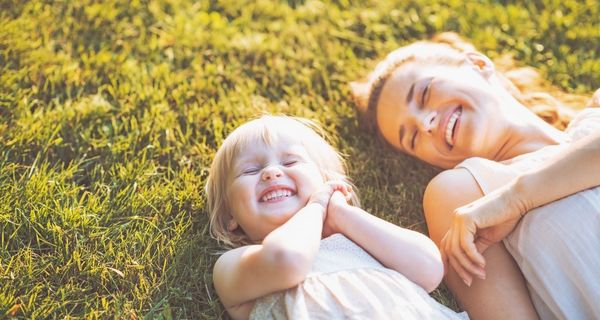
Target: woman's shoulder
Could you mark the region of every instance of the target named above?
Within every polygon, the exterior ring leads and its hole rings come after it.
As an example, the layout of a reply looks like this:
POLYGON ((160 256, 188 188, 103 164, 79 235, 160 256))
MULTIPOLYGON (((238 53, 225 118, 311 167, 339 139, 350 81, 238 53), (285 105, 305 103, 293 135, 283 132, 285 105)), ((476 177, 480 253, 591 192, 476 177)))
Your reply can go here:
POLYGON ((427 185, 423 198, 423 206, 426 214, 443 214, 447 212, 477 199, 484 195, 477 181, 467 169, 462 167, 455 168, 443 171, 433 178, 427 185))

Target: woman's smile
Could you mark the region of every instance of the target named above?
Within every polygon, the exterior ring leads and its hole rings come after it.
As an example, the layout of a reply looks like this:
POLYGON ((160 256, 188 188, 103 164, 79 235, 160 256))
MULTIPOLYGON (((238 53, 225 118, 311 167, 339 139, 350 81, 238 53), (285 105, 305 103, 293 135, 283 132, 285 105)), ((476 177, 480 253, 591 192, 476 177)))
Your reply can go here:
POLYGON ((444 122, 445 123, 444 138, 450 149, 454 148, 456 136, 460 122, 460 118, 462 114, 462 106, 459 106, 453 109, 448 114, 444 122))

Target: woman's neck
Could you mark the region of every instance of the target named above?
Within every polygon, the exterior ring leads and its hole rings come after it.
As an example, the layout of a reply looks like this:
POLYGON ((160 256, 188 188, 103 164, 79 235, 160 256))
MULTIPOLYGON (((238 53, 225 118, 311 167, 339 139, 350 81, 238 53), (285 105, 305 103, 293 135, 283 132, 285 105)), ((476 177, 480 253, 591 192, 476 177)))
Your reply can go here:
POLYGON ((546 122, 515 100, 516 105, 512 106, 515 116, 511 117, 514 121, 509 134, 505 142, 501 147, 495 157, 495 160, 500 161, 511 159, 517 156, 535 151, 547 146, 562 143, 566 141, 566 134, 562 131, 554 127, 546 122))

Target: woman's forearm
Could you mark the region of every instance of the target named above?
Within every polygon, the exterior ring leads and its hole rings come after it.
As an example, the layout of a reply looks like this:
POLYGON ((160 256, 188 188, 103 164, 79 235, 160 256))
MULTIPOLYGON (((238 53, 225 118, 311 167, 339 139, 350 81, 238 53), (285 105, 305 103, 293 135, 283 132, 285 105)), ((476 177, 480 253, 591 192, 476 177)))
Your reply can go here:
MULTIPOLYGON (((600 185, 600 130, 570 145, 567 150, 556 157, 552 158, 545 165, 522 175, 513 181, 514 195, 519 198, 523 205, 523 210, 527 211, 586 189, 600 185)), ((527 212, 521 212, 522 216, 527 212)))

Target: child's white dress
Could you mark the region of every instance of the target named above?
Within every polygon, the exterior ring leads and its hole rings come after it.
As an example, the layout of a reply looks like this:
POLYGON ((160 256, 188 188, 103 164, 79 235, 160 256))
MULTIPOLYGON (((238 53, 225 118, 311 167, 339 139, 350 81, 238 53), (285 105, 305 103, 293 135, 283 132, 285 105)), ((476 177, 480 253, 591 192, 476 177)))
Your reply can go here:
MULTIPOLYGON (((575 194, 530 211, 503 242, 519 266, 527 282, 533 302, 541 319, 600 319, 600 187, 595 187, 575 194)), ((563 152, 568 145, 594 132, 600 131, 600 108, 584 109, 569 125, 566 132, 569 136, 570 142, 564 144, 548 146, 537 151, 500 163, 480 158, 469 158, 457 166, 468 170, 477 182, 485 195, 508 182, 518 174, 539 166, 552 156, 563 152)), ((564 167, 565 173, 572 168, 564 167)), ((547 188, 554 188, 551 183, 547 188)), ((600 172, 589 172, 596 175, 600 172)), ((542 189, 536 192, 546 192, 542 189)))
POLYGON ((418 319, 468 319, 466 313, 458 314, 434 300, 426 291, 396 271, 384 267, 364 250, 341 234, 335 234, 322 240, 316 260, 306 279, 296 287, 268 295, 257 300, 249 319, 418 319))

